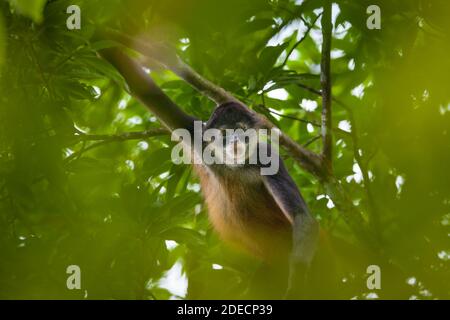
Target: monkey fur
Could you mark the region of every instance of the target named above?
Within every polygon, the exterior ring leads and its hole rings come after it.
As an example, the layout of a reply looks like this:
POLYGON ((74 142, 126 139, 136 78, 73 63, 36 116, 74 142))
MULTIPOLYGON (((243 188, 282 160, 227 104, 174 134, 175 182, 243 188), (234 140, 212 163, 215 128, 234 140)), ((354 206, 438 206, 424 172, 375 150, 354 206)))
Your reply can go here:
MULTIPOLYGON (((224 241, 234 246, 244 250, 270 264, 290 260, 290 267, 304 274, 314 255, 318 233, 318 227, 315 220, 309 212, 307 206, 294 182, 288 173, 281 158, 277 155, 279 159, 279 170, 275 175, 264 176, 260 175, 260 164, 246 164, 235 167, 224 165, 196 165, 195 170, 198 174, 211 222, 217 232, 224 241)), ((261 128, 260 122, 246 107, 234 102, 230 102, 218 106, 206 124, 204 129, 239 129, 240 127, 257 129, 261 128)), ((292 282, 302 282, 303 276, 292 270, 290 276, 292 282)))

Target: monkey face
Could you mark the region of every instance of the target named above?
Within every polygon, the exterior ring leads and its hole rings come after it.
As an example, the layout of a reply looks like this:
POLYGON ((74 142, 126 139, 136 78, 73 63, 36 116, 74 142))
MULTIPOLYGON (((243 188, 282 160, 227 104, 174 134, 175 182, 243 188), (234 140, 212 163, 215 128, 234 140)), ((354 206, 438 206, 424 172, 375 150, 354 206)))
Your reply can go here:
MULTIPOLYGON (((211 155, 215 160, 211 163, 224 165, 230 168, 236 168, 245 166, 247 164, 251 164, 252 156, 256 150, 258 135, 256 130, 252 128, 247 129, 243 124, 239 123, 233 128, 227 128, 225 125, 218 128, 210 128, 205 130, 203 138, 206 143, 203 156, 211 155)), ((206 160, 207 164, 211 164, 210 160, 206 160)))
POLYGON ((220 158, 221 163, 231 168, 236 168, 241 167, 249 163, 249 159, 256 149, 257 141, 258 137, 257 132, 254 128, 256 121, 251 113, 250 113, 242 106, 236 103, 228 103, 222 105, 217 108, 206 125, 205 129, 217 133, 212 135, 218 138, 212 140, 209 146, 213 150, 215 157, 220 158))

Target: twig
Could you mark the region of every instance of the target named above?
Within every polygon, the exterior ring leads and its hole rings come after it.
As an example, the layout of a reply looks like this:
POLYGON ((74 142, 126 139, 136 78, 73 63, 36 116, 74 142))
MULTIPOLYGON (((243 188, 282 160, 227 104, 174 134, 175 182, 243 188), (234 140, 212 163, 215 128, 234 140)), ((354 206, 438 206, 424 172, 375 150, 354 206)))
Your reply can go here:
POLYGON ((269 112, 280 117, 298 121, 307 124, 312 124, 313 126, 320 127, 320 124, 316 122, 300 118, 293 116, 282 114, 276 111, 272 110, 266 106, 264 105, 260 105, 269 112))
MULTIPOLYGON (((259 106, 262 107, 268 111, 270 113, 278 116, 281 117, 297 121, 307 124, 311 124, 312 126, 320 128, 321 126, 322 125, 314 121, 300 118, 293 116, 282 114, 269 108, 264 104, 259 106)), ((333 131, 340 134, 348 136, 352 134, 346 131, 339 128, 334 128, 333 126, 332 131, 333 131)))
POLYGON ((331 87, 330 62, 331 40, 332 24, 331 20, 332 4, 330 0, 324 0, 324 7, 321 21, 322 27, 322 34, 323 38, 322 45, 321 70, 322 104, 322 131, 323 149, 322 154, 326 165, 332 168, 332 137, 331 133, 332 127, 332 111, 331 106, 332 98, 331 87))
MULTIPOLYGON (((323 14, 321 13, 317 15, 314 20, 309 26, 308 24, 308 28, 302 38, 297 41, 289 51, 286 56, 285 60, 283 62, 279 67, 279 68, 283 68, 287 63, 291 55, 296 48, 306 39, 309 34, 311 30, 314 26, 319 17, 323 14)), ((307 25, 303 18, 302 20, 306 25, 307 25)))
POLYGON ((163 128, 155 128, 144 131, 138 132, 129 132, 120 134, 112 135, 99 135, 79 134, 75 135, 75 139, 77 139, 77 142, 96 141, 100 141, 95 143, 94 143, 87 147, 83 147, 80 151, 74 153, 65 159, 66 163, 78 158, 83 154, 88 151, 106 144, 113 142, 125 141, 130 140, 136 140, 143 139, 151 137, 159 136, 168 134, 167 130, 163 128))
POLYGON ((79 134, 75 137, 80 141, 97 141, 101 140, 114 141, 121 141, 130 140, 143 139, 156 136, 165 135, 169 133, 168 129, 162 128, 154 128, 143 131, 133 132, 129 132, 118 134, 113 135, 103 134, 79 134))
POLYGON ((311 144, 317 140, 321 138, 321 135, 317 135, 317 136, 311 138, 305 143, 302 145, 305 147, 309 146, 311 144))
POLYGON ((364 161, 359 151, 360 150, 359 141, 358 129, 352 110, 345 105, 343 106, 347 112, 351 125, 351 135, 353 143, 353 151, 354 157, 356 162, 360 168, 362 174, 363 180, 363 185, 366 195, 368 203, 368 207, 370 215, 370 221, 377 237, 380 237, 381 233, 378 209, 376 202, 373 196, 372 188, 370 179, 368 171, 368 162, 364 161))

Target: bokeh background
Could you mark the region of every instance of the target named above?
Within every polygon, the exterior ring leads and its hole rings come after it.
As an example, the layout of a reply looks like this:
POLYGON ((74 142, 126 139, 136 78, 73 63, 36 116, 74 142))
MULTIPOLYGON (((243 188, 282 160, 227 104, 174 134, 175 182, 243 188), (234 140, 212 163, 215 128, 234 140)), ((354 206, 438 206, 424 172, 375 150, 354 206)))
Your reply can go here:
MULTIPOLYGON (((0 299, 129 299, 236 298, 247 297, 249 284, 260 263, 224 247, 210 227, 197 180, 189 166, 174 165, 169 158, 172 144, 169 136, 126 139, 121 134, 161 127, 156 118, 126 92, 121 75, 97 55, 96 51, 112 44, 92 39, 97 28, 110 27, 134 37, 167 42, 176 47, 179 55, 202 75, 226 89, 275 122, 290 137, 314 151, 321 150, 320 131, 320 65, 322 36, 320 23, 321 1, 301 0, 144 0, 0 0, 0 299), (66 29, 66 8, 73 3, 81 7, 81 30, 66 29), (73 264, 81 267, 81 290, 66 289, 66 267, 73 264)), ((362 1, 342 0, 333 3, 332 71, 334 144, 333 162, 335 175, 365 218, 376 217, 374 230, 381 242, 383 260, 379 262, 353 234, 319 182, 303 170, 285 153, 286 165, 324 231, 332 237, 330 250, 354 267, 325 268, 320 298, 361 299, 373 298, 444 299, 450 298, 450 58, 450 2, 443 0, 408 0, 362 1), (387 263, 392 267, 382 268, 382 290, 369 290, 366 286, 366 265, 387 263), (368 30, 366 7, 376 3, 381 9, 381 30, 368 30), (326 282, 328 276, 334 277, 334 288, 326 282), (345 249, 332 246, 345 241, 345 249)), ((151 74, 164 91, 184 110, 206 121, 215 105, 170 72, 150 65, 151 74)))

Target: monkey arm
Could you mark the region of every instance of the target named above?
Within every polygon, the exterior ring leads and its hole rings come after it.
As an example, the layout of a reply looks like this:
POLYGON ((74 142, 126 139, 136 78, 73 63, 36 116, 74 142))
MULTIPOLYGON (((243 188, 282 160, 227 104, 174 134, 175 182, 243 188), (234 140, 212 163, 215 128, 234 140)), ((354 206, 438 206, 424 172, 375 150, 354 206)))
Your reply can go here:
POLYGON ((194 70, 177 55, 175 48, 170 47, 168 44, 156 43, 154 42, 134 37, 124 34, 116 30, 107 28, 98 32, 99 38, 109 39, 135 50, 145 56, 161 64, 176 74, 201 93, 219 105, 220 104, 231 101, 240 102, 234 96, 222 88, 216 85, 203 77, 194 70))
POLYGON ((297 297, 301 294, 306 284, 306 274, 314 256, 318 238, 318 224, 314 218, 309 212, 308 208, 298 189, 281 161, 280 162, 280 168, 276 175, 263 176, 264 184, 280 208, 292 225, 292 249, 290 259, 288 289, 287 291, 288 297, 297 297))
POLYGON ((192 130, 195 118, 187 114, 177 105, 158 87, 150 76, 143 70, 142 66, 120 50, 119 48, 110 48, 99 51, 100 55, 114 66, 126 80, 130 93, 143 103, 162 123, 166 127, 170 130, 181 128, 192 130))
MULTIPOLYGON (((183 79, 202 94, 218 104, 233 101, 244 104, 231 94, 222 88, 203 77, 187 64, 176 54, 175 50, 164 45, 151 43, 132 37, 115 30, 110 29, 106 29, 97 32, 97 39, 107 39, 112 40, 136 51, 147 57, 152 59, 172 71, 183 79)), ((310 172, 318 178, 325 177, 330 173, 326 171, 318 154, 302 146, 294 141, 281 131, 280 141, 281 145, 286 148, 306 171, 310 172)), ((275 126, 265 118, 263 121, 268 128, 275 126)))

